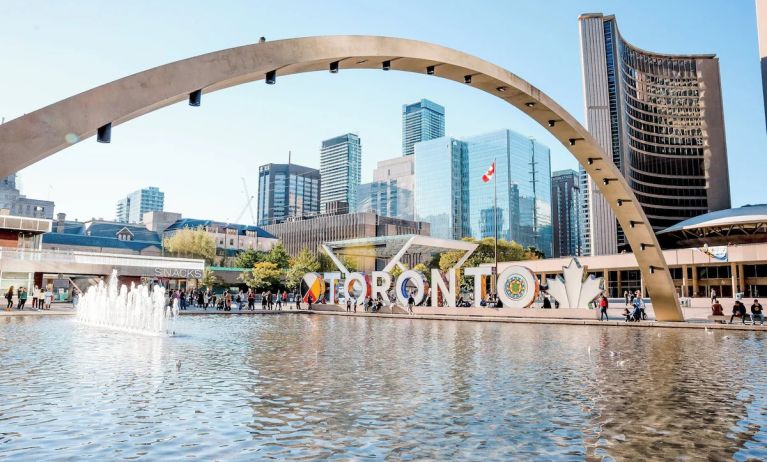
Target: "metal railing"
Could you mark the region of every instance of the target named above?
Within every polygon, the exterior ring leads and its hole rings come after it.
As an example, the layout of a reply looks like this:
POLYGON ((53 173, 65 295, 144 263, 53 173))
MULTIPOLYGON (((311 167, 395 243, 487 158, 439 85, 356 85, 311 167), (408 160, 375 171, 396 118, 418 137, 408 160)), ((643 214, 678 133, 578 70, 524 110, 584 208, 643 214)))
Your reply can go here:
POLYGON ((138 255, 125 255, 76 251, 44 249, 0 248, 0 262, 4 260, 13 260, 45 262, 58 262, 78 264, 106 265, 110 266, 147 267, 200 270, 204 269, 204 260, 138 255))

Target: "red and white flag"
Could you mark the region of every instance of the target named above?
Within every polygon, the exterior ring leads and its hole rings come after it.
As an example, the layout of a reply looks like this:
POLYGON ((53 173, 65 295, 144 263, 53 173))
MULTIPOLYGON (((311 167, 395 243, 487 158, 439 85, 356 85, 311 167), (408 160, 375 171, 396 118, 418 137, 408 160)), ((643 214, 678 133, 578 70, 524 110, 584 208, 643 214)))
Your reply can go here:
POLYGON ((495 173, 495 162, 493 162, 486 172, 482 177, 483 182, 487 183, 491 180, 495 173))

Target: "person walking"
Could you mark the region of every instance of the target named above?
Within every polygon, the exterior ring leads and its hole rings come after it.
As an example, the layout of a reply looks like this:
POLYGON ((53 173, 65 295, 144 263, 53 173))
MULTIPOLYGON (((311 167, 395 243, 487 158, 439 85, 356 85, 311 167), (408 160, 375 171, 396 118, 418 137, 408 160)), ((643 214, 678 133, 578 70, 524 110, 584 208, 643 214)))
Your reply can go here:
POLYGON ((276 302, 276 306, 278 310, 282 310, 282 298, 278 290, 275 295, 276 302))
POLYGON ((20 310, 24 310, 25 304, 27 300, 28 296, 28 292, 27 294, 26 288, 22 287, 19 289, 18 298, 18 309, 20 310))
POLYGON ((408 310, 409 314, 413 315, 413 307, 415 303, 414 297, 412 292, 410 292, 408 299, 408 310))
POLYGON ((624 290, 625 307, 626 306, 630 306, 630 295, 628 290, 624 290))
POLYGON ((713 304, 713 300, 716 299, 717 295, 717 293, 715 289, 713 287, 711 290, 711 300, 713 304))
POLYGON ((348 297, 346 299, 346 312, 351 312, 351 299, 352 298, 348 297))
POLYGON ((603 294, 600 298, 599 302, 600 312, 600 316, 599 320, 602 321, 604 317, 604 320, 609 321, 609 318, 607 312, 608 307, 609 303, 607 297, 603 294))
POLYGON ((14 286, 10 286, 8 290, 5 295, 6 301, 7 299, 7 304, 6 311, 11 311, 13 307, 13 302, 14 286))
POLYGON ((282 297, 282 303, 285 308, 288 308, 288 295, 286 290, 283 290, 282 297))
POLYGON ((38 306, 36 305, 38 305, 37 301, 38 299, 37 295, 40 290, 38 286, 36 284, 31 294, 32 300, 32 308, 37 310, 38 306))
POLYGON ((53 299, 53 293, 51 289, 52 288, 48 288, 45 293, 44 296, 45 309, 50 311, 52 303, 53 299))

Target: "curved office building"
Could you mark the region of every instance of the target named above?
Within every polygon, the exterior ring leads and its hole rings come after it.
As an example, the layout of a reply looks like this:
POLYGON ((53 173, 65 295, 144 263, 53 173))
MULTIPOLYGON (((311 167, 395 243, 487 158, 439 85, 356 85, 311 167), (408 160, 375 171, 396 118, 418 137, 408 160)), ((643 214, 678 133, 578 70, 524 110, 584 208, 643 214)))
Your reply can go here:
MULTIPOLYGON (((612 157, 634 191, 654 229, 661 230, 683 220, 712 211, 730 208, 730 197, 718 59, 715 55, 667 55, 642 50, 625 41, 619 33, 615 17, 598 14, 587 14, 580 17, 581 42, 588 129, 612 157)), ((592 254, 612 253, 623 244, 622 233, 592 184, 584 184, 584 211, 592 254)))

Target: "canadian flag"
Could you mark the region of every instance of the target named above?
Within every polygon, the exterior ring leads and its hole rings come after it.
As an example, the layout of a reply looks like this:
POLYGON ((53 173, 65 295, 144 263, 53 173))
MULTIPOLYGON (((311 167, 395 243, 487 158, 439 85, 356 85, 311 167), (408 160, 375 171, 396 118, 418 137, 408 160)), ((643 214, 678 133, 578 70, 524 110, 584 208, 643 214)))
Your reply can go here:
POLYGON ((491 180, 495 173, 495 162, 493 162, 486 172, 482 177, 483 182, 487 183, 491 180))

